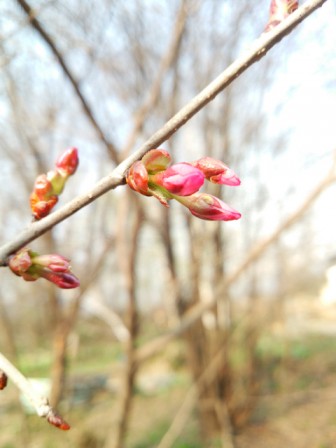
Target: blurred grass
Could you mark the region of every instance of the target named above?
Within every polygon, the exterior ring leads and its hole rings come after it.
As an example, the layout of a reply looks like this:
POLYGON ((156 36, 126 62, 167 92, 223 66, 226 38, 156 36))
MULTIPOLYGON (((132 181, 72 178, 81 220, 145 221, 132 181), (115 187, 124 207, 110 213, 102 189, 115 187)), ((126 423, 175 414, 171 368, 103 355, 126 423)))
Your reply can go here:
MULTIPOLYGON (((23 416, 17 401, 14 386, 10 384, 3 394, 13 395, 13 404, 2 409, 0 404, 0 414, 3 428, 0 437, 0 448, 34 447, 63 448, 98 448, 103 446, 103 439, 116 422, 118 414, 118 397, 108 391, 101 393, 88 404, 74 406, 65 401, 60 409, 65 419, 69 420, 73 430, 66 433, 58 431, 36 416, 23 416)), ((313 335, 292 339, 285 339, 266 333, 260 336, 257 346, 257 355, 260 369, 261 395, 284 393, 289 394, 302 391, 326 387, 335 383, 336 377, 336 350, 334 337, 313 335)), ((162 360, 164 366, 168 365, 174 373, 174 380, 155 393, 147 394, 137 389, 126 446, 130 448, 154 448, 164 435, 181 404, 190 384, 190 380, 185 364, 183 343, 176 341, 168 348, 146 364, 154 368, 162 360)), ((118 342, 111 340, 111 334, 95 325, 83 325, 78 331, 80 341, 78 354, 69 359, 69 375, 96 375, 102 372, 112 376, 124 361, 122 347, 118 342)), ((38 377, 49 377, 53 354, 45 348, 19 352, 20 367, 27 376, 38 377)), ((201 448, 196 415, 192 414, 188 420, 186 427, 173 448, 201 448)), ((242 336, 235 342, 232 358, 238 373, 247 362, 245 342, 242 336)), ((283 411, 279 405, 275 413, 260 405, 255 412, 254 421, 265 422, 283 411)), ((336 418, 334 413, 329 419, 329 425, 335 427, 336 418)), ((149 338, 145 337, 138 344, 144 343, 149 338)), ((151 336, 156 332, 153 328, 149 331, 151 336)))

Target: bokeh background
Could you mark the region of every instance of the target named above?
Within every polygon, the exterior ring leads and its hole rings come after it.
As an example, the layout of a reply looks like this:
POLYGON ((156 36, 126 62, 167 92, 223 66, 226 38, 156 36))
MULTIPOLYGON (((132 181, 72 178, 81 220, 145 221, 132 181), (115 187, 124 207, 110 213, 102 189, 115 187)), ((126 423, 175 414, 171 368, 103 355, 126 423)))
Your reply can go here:
MULTIPOLYGON (((206 155, 221 159, 237 172, 242 181, 241 187, 207 187, 243 214, 240 222, 204 222, 190 216, 178 203, 165 210, 154 198, 144 198, 122 187, 110 192, 29 245, 34 250, 45 253, 57 252, 69 257, 82 286, 76 291, 60 291, 42 280, 28 284, 3 268, 0 273, 0 350, 45 392, 73 428, 67 434, 58 431, 36 416, 11 384, 0 395, 1 448, 34 447, 176 448, 221 447, 233 448, 262 447, 329 448, 336 446, 336 344, 336 281, 335 196, 336 36, 335 3, 329 0, 199 113, 162 146, 170 151, 175 161, 191 161, 206 155), (216 305, 184 331, 180 331, 190 313, 210 301, 216 305)), ((94 2, 86 0, 13 0, 0 3, 0 121, 1 243, 7 242, 30 222, 29 197, 36 176, 51 169, 57 156, 68 146, 79 147, 80 169, 67 185, 60 204, 88 190, 134 150, 251 45, 263 31, 268 19, 270 1, 184 0, 99 0, 94 2)))

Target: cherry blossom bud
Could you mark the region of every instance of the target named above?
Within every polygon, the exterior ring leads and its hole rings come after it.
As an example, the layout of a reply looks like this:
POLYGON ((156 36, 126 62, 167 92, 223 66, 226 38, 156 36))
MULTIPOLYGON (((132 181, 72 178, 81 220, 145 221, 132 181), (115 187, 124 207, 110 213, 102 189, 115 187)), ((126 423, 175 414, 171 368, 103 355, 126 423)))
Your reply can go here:
POLYGON ((153 174, 163 171, 170 165, 171 161, 171 157, 169 153, 165 150, 161 149, 153 149, 146 153, 141 160, 145 167, 148 173, 153 174))
POLYGON ((69 272, 63 272, 53 271, 44 269, 40 271, 40 277, 42 277, 53 283, 60 288, 65 289, 72 289, 77 287, 81 284, 80 283, 77 277, 73 274, 69 272))
POLYGON ((187 207, 193 215, 201 219, 208 220, 214 220, 218 221, 221 220, 225 221, 236 220, 240 218, 241 214, 226 204, 218 198, 210 194, 204 193, 196 193, 192 195, 185 197, 174 196, 174 198, 187 207))
POLYGON ((146 196, 153 196, 159 200, 164 206, 169 206, 168 201, 174 199, 189 208, 192 214, 201 219, 210 220, 235 220, 241 217, 240 213, 230 207, 218 198, 209 194, 199 193, 199 189, 203 186, 205 178, 216 184, 239 185, 240 181, 236 174, 222 162, 210 157, 204 157, 192 163, 188 163, 184 162, 169 166, 171 159, 167 151, 160 149, 154 149, 146 154, 141 160, 134 163, 130 168, 126 176, 126 182, 132 189, 146 196))
POLYGON ((264 32, 268 32, 280 23, 299 7, 299 0, 271 0, 270 9, 270 16, 264 32))
POLYGON ((74 174, 79 164, 78 151, 76 148, 72 147, 63 152, 63 154, 57 159, 56 164, 56 168, 58 172, 60 172, 61 175, 66 177, 71 175, 74 174))
POLYGON ((14 255, 10 256, 8 264, 13 273, 21 277, 27 281, 35 281, 40 278, 44 278, 61 288, 66 289, 75 288, 79 286, 79 281, 75 275, 71 271, 70 260, 58 254, 40 255, 25 248, 23 248, 14 255))
POLYGON ((127 174, 126 179, 127 184, 134 190, 146 196, 150 195, 148 192, 148 173, 145 166, 141 161, 136 161, 130 168, 127 174))
POLYGON ((197 168, 187 163, 178 163, 155 175, 150 177, 150 182, 163 187, 171 193, 182 196, 188 196, 198 191, 204 183, 204 174, 197 168))
POLYGON ((53 271, 56 272, 68 272, 70 268, 70 260, 67 258, 61 255, 57 254, 52 254, 48 255, 42 255, 34 256, 33 259, 34 264, 37 264, 44 267, 48 268, 53 271))
POLYGON ((207 179, 211 182, 217 184, 224 184, 232 186, 237 186, 241 184, 240 180, 236 174, 225 164, 222 161, 214 159, 210 157, 204 157, 191 164, 201 170, 207 179))

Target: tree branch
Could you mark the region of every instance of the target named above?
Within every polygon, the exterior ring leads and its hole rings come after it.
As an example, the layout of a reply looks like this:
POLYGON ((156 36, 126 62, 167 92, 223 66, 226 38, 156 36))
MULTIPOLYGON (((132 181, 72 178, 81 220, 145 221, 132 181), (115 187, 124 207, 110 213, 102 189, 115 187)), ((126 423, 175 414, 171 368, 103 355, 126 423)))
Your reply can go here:
POLYGON ((0 372, 3 371, 13 382, 18 388, 29 400, 36 410, 36 413, 41 417, 46 418, 48 422, 64 430, 70 429, 70 426, 59 416, 55 412, 51 406, 50 406, 47 398, 40 395, 35 391, 29 382, 19 370, 0 352, 0 372))
MULTIPOLYGON (((285 36, 291 32, 294 28, 317 9, 323 5, 327 0, 309 0, 285 20, 268 33, 263 33, 254 43, 245 54, 237 59, 213 81, 206 87, 154 134, 134 153, 118 165, 111 174, 100 180, 89 192, 74 199, 57 211, 38 222, 33 223, 10 242, 0 247, 0 266, 7 265, 7 257, 31 241, 37 238, 59 223, 107 192, 123 184, 125 173, 134 162, 139 159, 149 150, 157 147, 165 141, 219 94, 223 90, 245 71, 262 57, 285 36)), ((25 0, 16 0, 21 3, 25 0)))
POLYGON ((166 52, 162 59, 158 68, 156 77, 153 82, 151 89, 146 99, 135 114, 135 118, 133 128, 129 135, 124 147, 122 150, 122 155, 127 156, 129 152, 135 143, 138 136, 143 127, 148 114, 155 106, 160 96, 162 83, 164 76, 177 58, 185 28, 187 16, 187 11, 186 2, 182 0, 177 16, 170 43, 166 52))

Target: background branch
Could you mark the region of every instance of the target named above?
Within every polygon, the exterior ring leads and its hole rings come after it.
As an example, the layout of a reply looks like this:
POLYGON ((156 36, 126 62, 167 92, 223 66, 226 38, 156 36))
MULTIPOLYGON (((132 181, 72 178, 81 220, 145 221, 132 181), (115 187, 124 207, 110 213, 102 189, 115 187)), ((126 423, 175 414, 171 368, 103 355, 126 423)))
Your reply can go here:
POLYGON ((335 167, 333 166, 331 171, 322 180, 308 196, 298 209, 292 214, 279 226, 277 230, 268 237, 254 246, 241 263, 232 273, 227 275, 220 287, 220 291, 212 298, 207 302, 200 302, 189 310, 184 316, 180 323, 176 326, 168 333, 153 340, 138 350, 136 358, 138 363, 142 362, 159 351, 169 342, 183 333, 196 322, 200 319, 205 312, 211 310, 217 303, 215 298, 226 290, 227 287, 234 283, 243 272, 246 272, 246 268, 259 258, 280 236, 284 231, 288 229, 299 220, 326 188, 336 181, 335 167))
POLYGON ((66 76, 70 82, 80 102, 87 117, 93 126, 102 142, 104 143, 110 154, 113 160, 117 163, 118 157, 117 150, 113 143, 109 141, 100 125, 96 119, 92 110, 79 85, 78 81, 76 80, 64 58, 50 34, 46 31, 40 21, 36 18, 36 14, 29 4, 29 3, 24 0, 16 0, 28 17, 31 25, 39 34, 44 41, 48 46, 56 58, 66 76))

